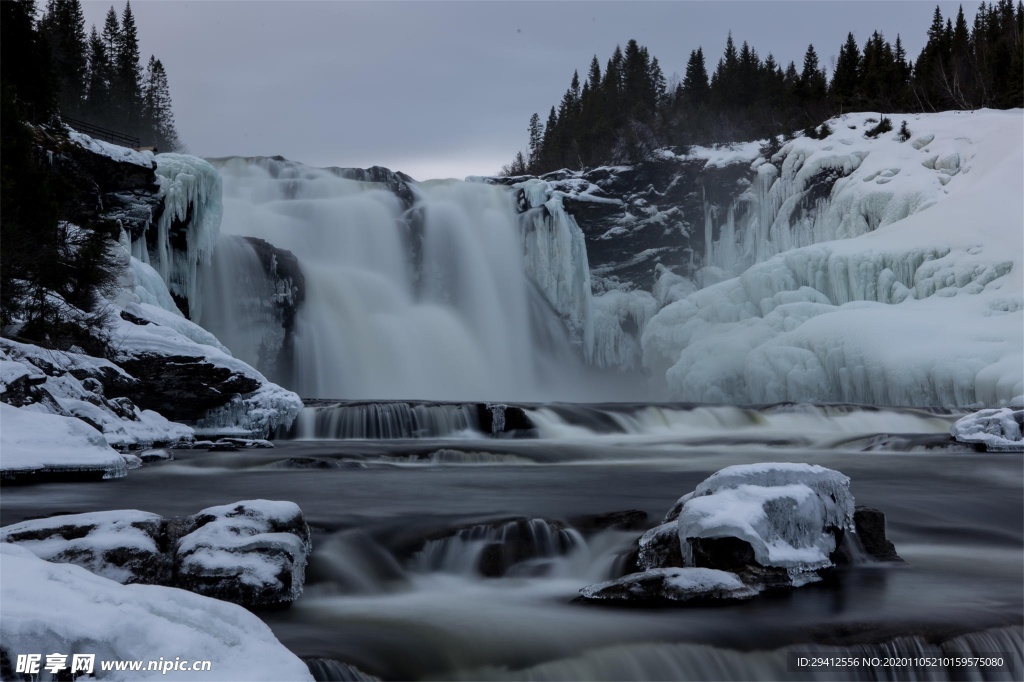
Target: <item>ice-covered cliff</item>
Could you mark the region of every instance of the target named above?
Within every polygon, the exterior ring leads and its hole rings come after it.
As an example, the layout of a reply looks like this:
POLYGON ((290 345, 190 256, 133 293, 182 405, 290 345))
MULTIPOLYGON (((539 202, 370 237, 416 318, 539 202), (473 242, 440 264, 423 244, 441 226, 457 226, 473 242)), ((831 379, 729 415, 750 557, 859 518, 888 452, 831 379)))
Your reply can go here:
POLYGON ((1020 401, 1024 390, 1024 302, 1021 273, 1024 232, 1022 205, 1022 113, 1018 110, 906 115, 912 136, 903 141, 895 131, 872 138, 864 134, 878 114, 850 114, 828 122, 834 133, 821 141, 801 137, 788 143, 771 160, 757 159, 750 166, 754 181, 729 205, 725 221, 709 220, 705 267, 713 269, 708 281, 727 278, 668 304, 649 322, 642 339, 644 364, 657 384, 678 400, 741 403, 788 401, 847 402, 891 405, 1002 405, 1020 401))

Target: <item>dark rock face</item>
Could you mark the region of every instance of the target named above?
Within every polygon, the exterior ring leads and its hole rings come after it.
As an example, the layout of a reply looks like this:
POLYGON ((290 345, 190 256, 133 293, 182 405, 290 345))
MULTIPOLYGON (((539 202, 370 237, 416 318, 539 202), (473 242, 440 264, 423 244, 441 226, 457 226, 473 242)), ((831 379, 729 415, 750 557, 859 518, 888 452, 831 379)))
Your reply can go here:
POLYGON ((683 558, 681 552, 677 523, 671 522, 656 527, 650 530, 639 539, 637 565, 640 570, 646 570, 658 568, 684 567, 683 558))
POLYGON ((67 219, 81 225, 86 225, 98 220, 118 221, 133 239, 141 236, 152 219, 164 209, 155 170, 155 162, 149 167, 117 160, 90 151, 82 146, 68 142, 59 145, 55 160, 61 174, 68 176, 71 192, 66 198, 67 219))
POLYGON ((297 257, 289 251, 277 247, 264 240, 252 237, 241 237, 253 248, 263 267, 268 287, 269 301, 275 321, 284 332, 280 347, 268 350, 272 357, 261 358, 260 367, 267 375, 272 377, 287 376, 291 374, 294 343, 294 330, 295 316, 305 301, 306 291, 305 277, 297 257))
POLYGON ((609 530, 634 531, 644 528, 647 517, 647 513, 641 510, 626 510, 572 518, 569 522, 571 526, 586 536, 597 532, 609 530))
POLYGON ((353 180, 376 183, 384 185, 400 199, 406 209, 411 208, 415 200, 415 196, 409 184, 416 183, 411 177, 403 173, 394 171, 380 166, 374 166, 366 169, 330 167, 326 170, 340 177, 353 180))
POLYGON ((535 428, 529 418, 521 407, 499 404, 487 404, 481 403, 476 405, 479 425, 482 433, 494 435, 509 434, 518 431, 529 431, 535 428))
POLYGON ((118 359, 118 364, 139 381, 130 387, 121 387, 116 390, 132 400, 143 409, 153 409, 172 421, 198 421, 211 409, 225 405, 237 394, 251 393, 260 387, 260 383, 252 377, 209 363, 202 357, 174 356, 144 353, 118 359))
POLYGON ((706 209, 712 213, 712 239, 720 237, 720 224, 732 202, 750 183, 754 175, 749 163, 738 163, 720 167, 705 168, 706 160, 664 157, 647 160, 635 166, 603 167, 576 174, 559 171, 541 176, 564 194, 563 203, 568 213, 574 216, 585 236, 591 271, 595 278, 595 290, 600 288, 600 277, 618 284, 650 290, 656 279, 655 266, 660 263, 678 274, 690 277, 704 264, 706 209))

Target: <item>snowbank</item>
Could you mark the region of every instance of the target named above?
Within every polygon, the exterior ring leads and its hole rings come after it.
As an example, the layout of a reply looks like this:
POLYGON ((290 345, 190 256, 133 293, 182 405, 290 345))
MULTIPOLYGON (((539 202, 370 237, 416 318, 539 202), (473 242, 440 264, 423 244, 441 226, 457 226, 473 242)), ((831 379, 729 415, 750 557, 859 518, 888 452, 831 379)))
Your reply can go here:
POLYGON ((109 446, 101 433, 77 419, 44 413, 28 409, 19 409, 4 403, 0 404, 0 469, 5 475, 35 472, 43 473, 70 472, 102 472, 103 478, 117 478, 126 475, 127 467, 124 458, 109 446))
POLYGON ((754 262, 744 273, 669 304, 650 321, 642 340, 644 364, 674 399, 698 402, 760 403, 785 401, 842 402, 894 405, 1005 406, 1024 394, 1024 287, 1021 272, 1024 249, 1020 188, 1023 184, 1021 110, 942 113, 907 117, 914 137, 904 144, 888 136, 872 141, 848 127, 864 117, 856 114, 830 123, 837 133, 824 140, 797 139, 777 154, 782 170, 759 172, 752 222, 723 230, 712 256, 734 271, 754 262), (812 180, 824 172, 837 174, 828 196, 810 201, 812 180))
POLYGON ((128 163, 148 168, 154 168, 154 154, 147 152, 143 152, 95 139, 85 134, 69 129, 68 137, 74 143, 97 155, 104 156, 118 162, 128 163))
POLYGON ((5 543, 0 548, 4 568, 0 582, 0 634, 5 652, 12 662, 20 654, 41 654, 60 653, 96 654, 95 670, 110 680, 178 679, 185 680, 313 680, 304 663, 278 642, 267 625, 244 608, 173 588, 145 585, 124 586, 75 566, 44 562, 25 549, 5 543), (212 661, 210 671, 132 671, 100 673, 102 661, 155 661, 212 661))

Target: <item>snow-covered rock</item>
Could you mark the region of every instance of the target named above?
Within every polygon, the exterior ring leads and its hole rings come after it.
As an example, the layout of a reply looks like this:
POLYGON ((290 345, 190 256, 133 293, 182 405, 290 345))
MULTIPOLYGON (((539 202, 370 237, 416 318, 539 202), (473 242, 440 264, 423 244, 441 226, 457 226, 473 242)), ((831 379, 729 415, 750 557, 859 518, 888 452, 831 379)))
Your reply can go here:
POLYGON ((745 584, 736 574, 725 571, 705 568, 655 568, 639 573, 634 573, 618 579, 588 586, 580 590, 580 601, 591 603, 611 603, 622 602, 631 605, 641 605, 713 600, 717 602, 749 599, 759 593, 758 589, 745 584))
POLYGON ((951 436, 962 443, 982 443, 988 451, 1008 451, 1017 452, 1024 451, 1024 410, 1017 408, 996 408, 982 410, 966 416, 954 423, 950 430, 951 436))
POLYGON ((815 465, 782 463, 727 466, 696 487, 692 497, 683 504, 677 523, 684 565, 718 568, 735 557, 734 540, 745 542, 752 551, 751 559, 760 567, 786 569, 794 574, 814 571, 832 566, 831 554, 836 550, 844 532, 853 530, 854 499, 849 489, 849 479, 841 473, 815 465), (730 546, 719 557, 718 552, 725 538, 730 546))
POLYGON ((287 605, 302 593, 307 558, 311 550, 310 533, 298 506, 288 501, 249 500, 207 509, 185 519, 165 519, 156 514, 135 510, 119 510, 62 515, 25 521, 0 529, 0 541, 18 544, 47 561, 74 564, 121 583, 156 584, 180 588, 250 607, 287 605))
POLYGON ((244 608, 177 589, 150 585, 122 585, 76 566, 44 562, 22 547, 4 543, 0 548, 4 571, 0 575, 0 640, 5 659, 14 662, 19 654, 40 654, 61 653, 94 653, 96 674, 111 680, 186 679, 197 680, 313 680, 306 666, 276 639, 268 626, 244 608), (155 661, 174 662, 186 655, 190 661, 211 661, 210 670, 169 673, 163 669, 100 673, 102 663, 113 661, 155 661))
POLYGON ((183 521, 178 531, 180 535, 175 546, 175 583, 191 591, 253 607, 274 606, 293 602, 302 592, 307 559, 311 549, 309 529, 298 506, 292 502, 261 500, 249 500, 227 505, 207 508, 183 521))
MULTIPOLYGON (((172 422, 152 410, 137 408, 131 400, 123 396, 136 390, 136 379, 108 360, 68 351, 55 351, 0 338, 0 352, 5 370, 21 367, 20 373, 32 378, 31 384, 19 391, 8 389, 0 390, 0 401, 42 412, 77 418, 102 433, 108 444, 116 448, 147 447, 156 444, 176 446, 190 444, 194 437, 192 428, 172 422)), ((10 385, 15 389, 26 382, 20 382, 10 385)))
POLYGON ((172 562, 166 551, 166 536, 162 516, 133 509, 61 515, 42 519, 30 520, 0 528, 0 542, 15 543, 47 561, 76 564, 96 574, 123 584, 170 584, 172 562))
POLYGON ((293 393, 273 384, 249 365, 233 357, 207 332, 193 323, 151 304, 131 303, 126 305, 120 318, 114 320, 110 334, 114 361, 138 381, 124 392, 140 406, 157 411, 173 419, 195 422, 205 430, 263 438, 279 426, 288 426, 302 408, 301 400, 293 393))

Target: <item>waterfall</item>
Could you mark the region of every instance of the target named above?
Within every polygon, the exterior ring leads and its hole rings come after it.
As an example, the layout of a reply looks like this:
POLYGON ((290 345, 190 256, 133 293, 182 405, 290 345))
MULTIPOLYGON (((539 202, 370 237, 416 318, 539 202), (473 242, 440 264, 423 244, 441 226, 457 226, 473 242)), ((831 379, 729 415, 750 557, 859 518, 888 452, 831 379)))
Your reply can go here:
MULTIPOLYGON (((257 237, 298 257, 305 280, 305 301, 296 314, 291 342, 276 379, 306 397, 359 399, 528 400, 568 393, 579 384, 580 362, 563 362, 563 358, 581 356, 569 334, 552 334, 538 309, 547 307, 545 283, 532 281, 527 264, 538 259, 522 232, 512 191, 480 183, 437 181, 418 184, 385 179, 386 170, 371 176, 380 183, 353 180, 359 174, 335 169, 314 169, 280 159, 232 159, 216 162, 223 178, 224 197, 223 234, 257 237)), ((270 372, 259 356, 260 347, 272 342, 259 327, 259 311, 247 311, 246 272, 255 273, 253 259, 222 240, 217 252, 232 263, 214 265, 209 288, 228 292, 227 296, 211 297, 202 319, 238 354, 270 372), (235 284, 213 283, 222 276, 235 284)), ((585 250, 571 249, 551 256, 581 258, 584 262, 567 264, 572 271, 586 273, 585 250)), ((585 299, 576 308, 584 311, 590 292, 579 287, 571 294, 585 299)))

